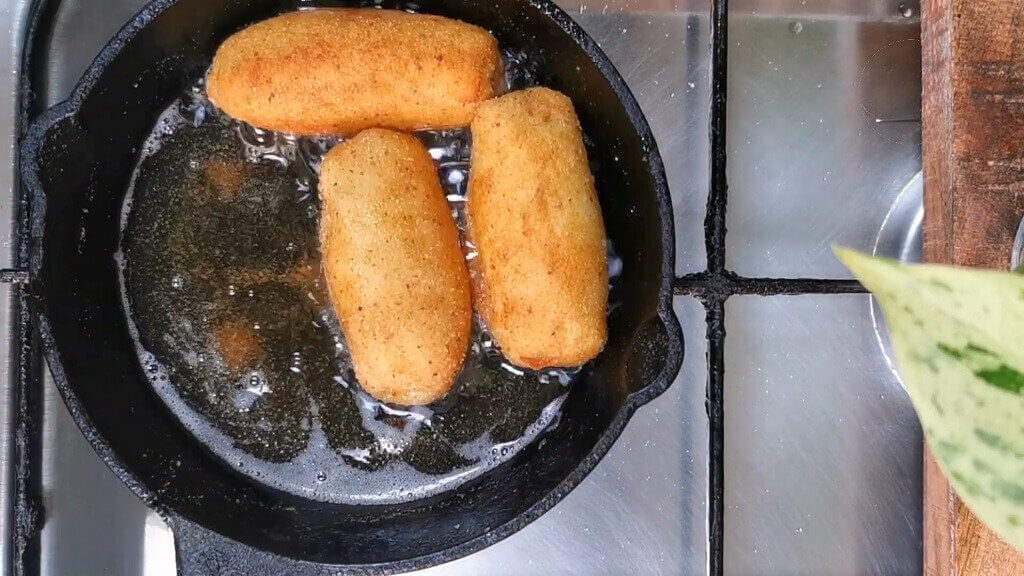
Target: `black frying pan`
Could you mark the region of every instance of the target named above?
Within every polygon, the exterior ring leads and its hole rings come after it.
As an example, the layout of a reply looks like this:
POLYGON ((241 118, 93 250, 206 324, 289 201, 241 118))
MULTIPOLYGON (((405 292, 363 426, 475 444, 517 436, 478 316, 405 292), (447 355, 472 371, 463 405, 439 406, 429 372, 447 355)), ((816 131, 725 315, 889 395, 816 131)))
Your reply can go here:
POLYGON ((504 49, 524 52, 534 59, 538 81, 572 97, 586 135, 608 235, 625 265, 618 287, 623 303, 610 320, 608 346, 570 390, 559 425, 508 462, 451 492, 406 504, 363 506, 328 504, 276 490, 226 466, 181 425, 147 380, 135 351, 120 296, 114 254, 118 250, 121 209, 141 144, 161 112, 209 62, 221 40, 246 25, 297 6, 286 0, 156 0, 135 17, 100 54, 68 99, 36 120, 22 143, 22 178, 31 199, 31 289, 48 364, 73 417, 101 457, 136 494, 166 518, 175 532, 181 573, 334 574, 340 565, 350 572, 393 572, 422 568, 476 551, 517 531, 556 504, 598 464, 636 409, 666 390, 680 367, 684 345, 671 300, 674 253, 673 215, 662 163, 648 125, 625 83, 599 48, 564 12, 546 0, 423 0, 420 10, 465 20, 492 31, 504 49))

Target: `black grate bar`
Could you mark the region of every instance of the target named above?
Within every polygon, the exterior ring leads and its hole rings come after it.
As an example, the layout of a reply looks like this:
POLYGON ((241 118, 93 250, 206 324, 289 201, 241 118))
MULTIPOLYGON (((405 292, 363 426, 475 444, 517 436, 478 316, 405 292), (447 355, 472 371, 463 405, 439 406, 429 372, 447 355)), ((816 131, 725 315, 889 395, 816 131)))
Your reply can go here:
POLYGON ((728 188, 727 184, 726 161, 727 55, 728 0, 714 0, 712 4, 711 27, 711 94, 710 98, 711 114, 709 129, 711 152, 710 184, 705 221, 705 240, 709 273, 725 272, 726 268, 726 199, 728 188))
POLYGON ((717 288, 732 286, 726 267, 727 145, 726 130, 727 98, 728 0, 713 0, 711 6, 711 87, 709 132, 711 159, 709 191, 705 221, 705 245, 707 254, 708 268, 692 286, 697 289, 686 291, 686 283, 681 279, 676 281, 676 293, 690 293, 702 298, 706 311, 708 347, 708 378, 706 394, 706 405, 709 425, 708 489, 708 576, 722 576, 724 572, 724 418, 723 396, 724 388, 725 300, 730 294, 717 288))
POLYGON ((734 295, 755 295, 766 296, 808 294, 860 294, 868 291, 856 280, 799 278, 750 278, 742 277, 730 272, 715 274, 702 272, 684 276, 676 279, 673 286, 675 295, 691 295, 705 300, 716 299, 724 299, 734 295))
POLYGON ((40 573, 41 531, 43 521, 41 465, 42 443, 42 387, 40 377, 42 370, 42 362, 33 321, 28 304, 28 296, 25 286, 16 286, 17 296, 15 301, 16 315, 18 319, 15 334, 17 349, 14 367, 18 375, 18 384, 14 392, 15 418, 13 456, 13 501, 8 513, 13 520, 11 539, 12 552, 7 567, 14 576, 36 576, 40 573))
MULTIPOLYGON (((41 571, 41 532, 45 517, 42 494, 43 362, 36 323, 30 310, 28 283, 30 212, 30 200, 17 179, 14 184, 17 203, 17 268, 0 271, 0 282, 14 284, 17 323, 14 332, 17 351, 11 369, 18 374, 14 397, 16 425, 14 429, 12 505, 8 513, 13 520, 11 538, 12 553, 5 569, 15 576, 38 576, 41 571)), ((44 45, 49 41, 51 28, 60 2, 51 0, 33 0, 21 56, 18 103, 20 113, 16 119, 20 142, 32 118, 45 110, 45 95, 37 89, 45 83, 33 61, 45 59, 44 45)), ((17 149, 13 167, 18 168, 17 149)))
POLYGON ((27 284, 29 280, 29 275, 27 270, 21 269, 0 269, 0 283, 19 284, 27 284))
POLYGON ((722 576, 724 572, 724 507, 724 359, 725 333, 725 298, 713 297, 704 301, 708 344, 708 379, 706 393, 706 406, 709 422, 708 518, 707 522, 709 546, 708 571, 709 576, 722 576))

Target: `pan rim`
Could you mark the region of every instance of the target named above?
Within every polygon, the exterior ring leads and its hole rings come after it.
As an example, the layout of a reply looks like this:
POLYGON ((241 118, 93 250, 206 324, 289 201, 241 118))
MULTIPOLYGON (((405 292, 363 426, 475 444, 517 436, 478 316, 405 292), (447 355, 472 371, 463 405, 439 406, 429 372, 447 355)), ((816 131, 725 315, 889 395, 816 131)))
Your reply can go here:
MULTIPOLYGON (((675 254, 675 238, 673 209, 663 162, 651 129, 633 94, 618 71, 598 45, 568 13, 550 0, 525 0, 571 38, 588 56, 615 94, 642 143, 661 221, 662 258, 657 312, 656 317, 664 328, 667 341, 665 362, 659 375, 628 396, 591 450, 566 478, 519 515, 483 534, 454 546, 416 557, 380 563, 343 565, 372 573, 423 569, 472 554, 508 537, 546 513, 581 483, 605 456, 637 410, 663 393, 674 381, 681 367, 684 349, 682 330, 673 308, 673 289, 675 254)), ((74 421, 101 459, 130 490, 168 523, 177 536, 180 521, 201 524, 174 510, 124 465, 106 438, 93 424, 69 382, 50 327, 47 302, 36 287, 43 258, 42 241, 47 202, 40 183, 38 155, 46 135, 60 123, 74 120, 111 61, 140 32, 179 0, 153 0, 128 21, 102 49, 79 80, 68 98, 48 109, 31 123, 20 145, 20 170, 22 182, 29 199, 29 250, 31 306, 33 316, 37 319, 42 349, 57 388, 74 421)), ((203 527, 233 542, 248 546, 216 531, 203 527)))

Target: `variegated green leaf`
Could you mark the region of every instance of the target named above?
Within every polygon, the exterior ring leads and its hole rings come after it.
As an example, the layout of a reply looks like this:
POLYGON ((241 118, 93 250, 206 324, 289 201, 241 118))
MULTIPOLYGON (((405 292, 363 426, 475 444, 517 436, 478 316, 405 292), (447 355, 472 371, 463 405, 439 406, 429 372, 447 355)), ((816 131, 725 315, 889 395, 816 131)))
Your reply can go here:
POLYGON ((887 321, 899 371, 912 400, 936 459, 959 496, 983 522, 1019 550, 1024 550, 1024 276, 1014 273, 929 265, 906 265, 837 247, 836 255, 877 298, 887 321))

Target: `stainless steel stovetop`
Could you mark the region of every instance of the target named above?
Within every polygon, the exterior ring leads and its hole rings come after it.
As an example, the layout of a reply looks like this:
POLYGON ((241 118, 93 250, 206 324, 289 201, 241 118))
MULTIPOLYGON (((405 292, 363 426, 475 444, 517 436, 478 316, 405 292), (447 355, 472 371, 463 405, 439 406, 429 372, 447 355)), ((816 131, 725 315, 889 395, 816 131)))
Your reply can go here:
MULTIPOLYGON (((733 0, 729 11, 728 50, 726 268, 744 277, 789 279, 768 295, 731 295, 724 307, 724 377, 713 379, 720 387, 723 419, 710 420, 705 406, 710 365, 705 306, 681 283, 675 307, 686 332, 686 357, 680 376, 667 393, 639 411, 611 452, 586 481, 549 513, 515 535, 479 553, 423 572, 427 574, 801 574, 921 574, 921 434, 909 402, 882 349, 866 294, 824 294, 851 277, 830 254, 833 242, 913 259, 920 251, 920 46, 917 2, 892 0, 733 0), (708 445, 723 439, 724 456, 716 461, 708 445)), ((626 78, 650 120, 667 167, 676 213, 677 275, 698 274, 707 267, 704 222, 712 172, 709 130, 711 83, 710 3, 693 0, 561 0, 603 47, 626 78)), ((50 381, 44 391, 42 483, 45 510, 39 563, 42 575, 174 575, 171 531, 109 472, 77 430, 50 381)), ((64 0, 57 9, 40 96, 50 105, 64 98, 102 45, 141 7, 145 0, 64 0)), ((1 268, 13 268, 14 158, 21 45, 32 1, 5 0, 0 16, 11 36, 0 46, 3 74, 0 178, 8 188, 0 203, 1 268)), ((4 402, 0 409, 0 461, 5 480, 0 505, 11 506, 12 375, 9 356, 4 365, 4 402)), ((10 565, 12 517, 1 516, 3 566, 10 565)), ((0 324, 12 326, 11 306, 0 309, 0 324)), ((0 283, 0 295, 10 300, 12 286, 0 283)))

